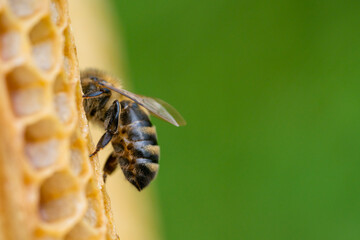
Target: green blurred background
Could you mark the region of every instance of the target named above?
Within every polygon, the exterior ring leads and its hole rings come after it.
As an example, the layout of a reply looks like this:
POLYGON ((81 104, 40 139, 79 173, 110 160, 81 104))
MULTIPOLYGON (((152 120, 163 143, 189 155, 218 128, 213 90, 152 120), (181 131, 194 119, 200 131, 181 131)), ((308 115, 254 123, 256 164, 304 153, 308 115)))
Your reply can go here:
POLYGON ((164 99, 176 107, 184 115, 189 125, 178 129, 155 119, 162 152, 160 172, 154 184, 159 196, 165 240, 262 239, 360 239, 360 149, 360 93, 360 0, 346 1, 281 0, 275 1, 209 0, 205 1, 183 0, 112 0, 114 16, 123 35, 127 55, 129 75, 135 92, 164 99))

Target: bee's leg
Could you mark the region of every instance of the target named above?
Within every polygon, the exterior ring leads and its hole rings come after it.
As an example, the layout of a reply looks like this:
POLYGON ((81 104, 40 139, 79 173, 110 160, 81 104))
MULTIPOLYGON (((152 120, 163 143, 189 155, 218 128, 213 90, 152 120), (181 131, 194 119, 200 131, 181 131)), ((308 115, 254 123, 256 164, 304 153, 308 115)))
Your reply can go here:
POLYGON ((114 135, 118 132, 119 119, 120 113, 120 103, 116 100, 115 100, 110 108, 109 108, 105 114, 105 120, 104 122, 106 131, 97 144, 96 149, 90 156, 91 157, 106 146, 111 140, 114 135))
POLYGON ((114 100, 113 104, 109 108, 105 114, 105 118, 104 122, 105 130, 112 133, 112 134, 116 134, 118 131, 119 124, 120 112, 121 106, 118 100, 114 100))
POLYGON ((103 171, 103 179, 105 183, 106 181, 107 176, 112 174, 116 169, 118 165, 117 157, 115 153, 113 151, 108 158, 104 166, 103 171))
POLYGON ((93 98, 98 97, 104 95, 109 95, 109 96, 111 95, 111 91, 109 89, 103 88, 98 91, 90 92, 86 94, 85 93, 82 97, 85 99, 93 98))
POLYGON ((107 145, 111 140, 113 136, 113 134, 112 133, 107 131, 100 139, 97 144, 96 149, 89 157, 92 157, 93 156, 107 145))

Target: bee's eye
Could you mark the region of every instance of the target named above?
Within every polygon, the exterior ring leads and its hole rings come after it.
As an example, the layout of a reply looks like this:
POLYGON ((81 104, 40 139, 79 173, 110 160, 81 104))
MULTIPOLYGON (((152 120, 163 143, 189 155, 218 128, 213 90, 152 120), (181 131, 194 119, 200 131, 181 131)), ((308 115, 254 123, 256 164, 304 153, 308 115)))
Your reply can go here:
POLYGON ((91 80, 95 81, 99 81, 100 80, 96 77, 92 77, 94 76, 90 77, 91 80))

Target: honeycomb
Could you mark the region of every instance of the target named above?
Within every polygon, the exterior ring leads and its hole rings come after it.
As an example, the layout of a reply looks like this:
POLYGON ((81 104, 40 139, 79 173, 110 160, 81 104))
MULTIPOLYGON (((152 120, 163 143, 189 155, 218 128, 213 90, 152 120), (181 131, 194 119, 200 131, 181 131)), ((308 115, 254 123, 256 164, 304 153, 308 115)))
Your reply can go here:
POLYGON ((90 139, 87 121, 83 112, 78 64, 68 13, 67 0, 0 0, 0 109, 1 113, 0 122, 1 129, 0 134, 0 240, 25 240, 29 239, 40 240, 73 240, 118 239, 113 223, 109 200, 102 181, 99 164, 96 158, 89 159, 89 149, 93 147, 90 139))

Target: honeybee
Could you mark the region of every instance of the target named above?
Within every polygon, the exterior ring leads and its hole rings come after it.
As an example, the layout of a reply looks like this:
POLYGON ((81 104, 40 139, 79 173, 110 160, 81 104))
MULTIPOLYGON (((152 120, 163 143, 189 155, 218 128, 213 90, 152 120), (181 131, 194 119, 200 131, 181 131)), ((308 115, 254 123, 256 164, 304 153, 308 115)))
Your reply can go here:
POLYGON ((105 182, 108 175, 112 174, 116 169, 119 164, 127 180, 132 184, 140 191, 148 185, 155 177, 158 171, 159 165, 158 166, 160 153, 157 141, 157 136, 155 128, 149 120, 149 113, 176 126, 181 126, 187 124, 182 117, 173 107, 161 100, 135 94, 121 88, 121 86, 116 87, 119 83, 117 79, 106 73, 95 69, 87 69, 81 72, 81 84, 83 92, 83 104, 86 115, 89 120, 105 127, 105 132, 98 142, 95 151, 89 156, 91 157, 95 155, 109 143, 113 145, 113 151, 107 159, 103 169, 103 177, 105 182))

